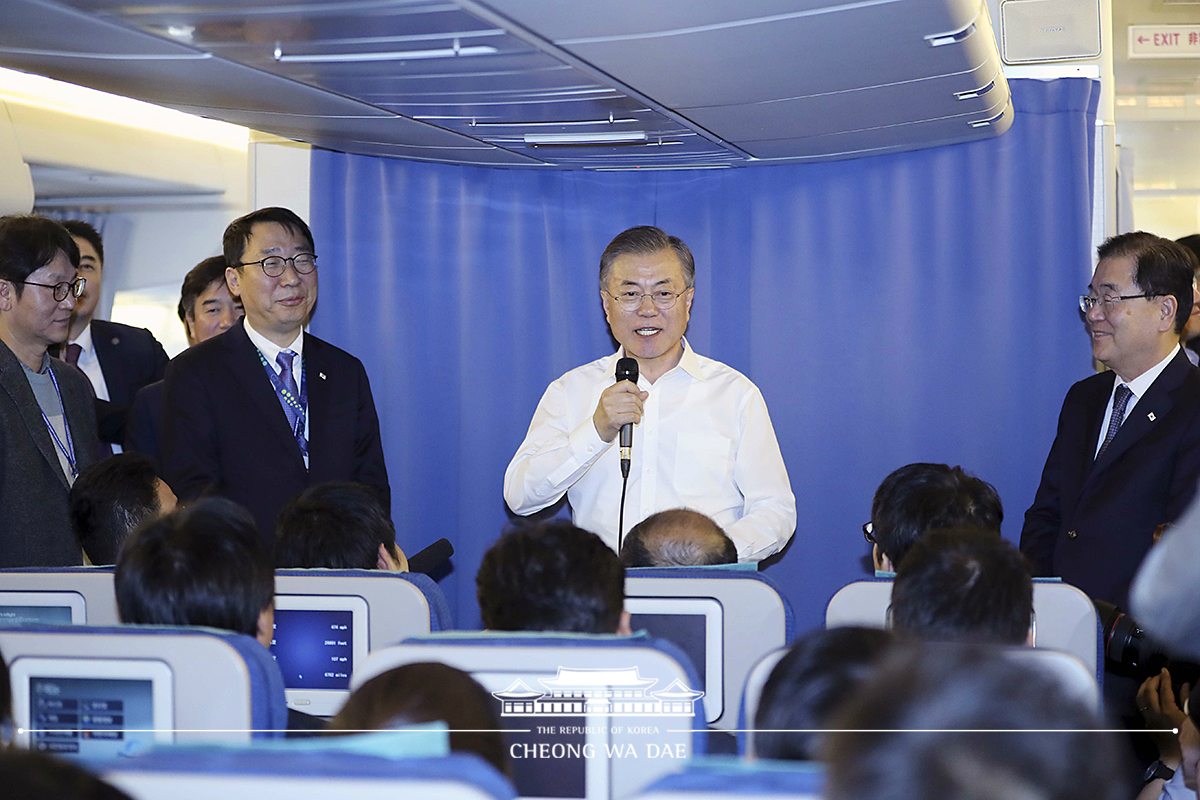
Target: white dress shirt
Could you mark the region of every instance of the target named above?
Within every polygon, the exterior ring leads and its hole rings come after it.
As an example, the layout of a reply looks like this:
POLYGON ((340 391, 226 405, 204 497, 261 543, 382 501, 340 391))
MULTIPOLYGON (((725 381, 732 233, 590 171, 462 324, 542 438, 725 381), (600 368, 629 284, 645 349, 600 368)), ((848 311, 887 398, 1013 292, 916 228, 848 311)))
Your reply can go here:
MULTIPOLYGON (((97 399, 107 401, 111 400, 101 365, 95 351, 90 321, 77 339, 67 344, 77 344, 82 348, 77 365, 87 376, 93 387, 97 399)), ((113 454, 122 453, 121 445, 110 444, 113 454)), ((65 359, 65 346, 62 354, 65 359)))
POLYGON ((1134 407, 1161 373, 1175 356, 1180 348, 1177 344, 1165 358, 1136 378, 1126 383, 1117 376, 1105 410, 1101 429, 1094 452, 1094 457, 1098 455, 1100 448, 1105 440, 1111 420, 1111 414, 1114 403, 1117 387, 1123 384, 1131 391, 1131 396, 1127 402, 1122 422, 1130 418, 1134 407))
MULTIPOLYGON (((292 372, 298 390, 300 390, 303 366, 303 345, 304 333, 303 328, 291 343, 285 347, 280 347, 255 330, 251 325, 248 318, 244 319, 244 328, 251 341, 261 353, 268 365, 277 376, 281 374, 281 370, 276 360, 278 355, 284 350, 291 350, 297 354, 292 364, 292 372)), ((306 407, 304 418, 304 434, 305 440, 311 442, 310 431, 310 416, 306 407)), ((305 453, 303 457, 306 469, 309 465, 309 456, 305 453)), ((276 391, 272 384, 272 392, 276 391)))
MULTIPOLYGON (((641 423, 635 426, 625 511, 625 530, 654 513, 684 506, 705 514, 720 524, 736 545, 740 561, 757 561, 780 550, 793 534, 796 521, 795 500, 764 399, 752 381, 720 362, 695 354, 685 340, 680 363, 651 384, 642 376, 637 386, 648 394, 641 423)), ((537 407, 526 437, 506 471, 503 496, 513 512, 527 516, 556 502, 567 493, 576 525, 599 535, 616 550, 621 484, 619 445, 601 440, 592 420, 601 393, 614 383, 616 361, 624 355, 623 350, 571 371, 549 386, 537 407)))

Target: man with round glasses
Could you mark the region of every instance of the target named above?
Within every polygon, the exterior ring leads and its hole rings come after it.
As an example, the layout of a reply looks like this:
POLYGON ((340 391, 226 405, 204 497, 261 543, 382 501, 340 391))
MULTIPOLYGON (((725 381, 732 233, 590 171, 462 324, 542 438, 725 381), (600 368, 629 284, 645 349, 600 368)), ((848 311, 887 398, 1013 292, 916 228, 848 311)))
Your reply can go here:
POLYGON ((168 367, 162 453, 164 476, 181 501, 211 492, 230 498, 251 511, 265 539, 273 534, 276 515, 285 504, 308 486, 329 481, 351 481, 371 486, 388 509, 390 493, 377 416, 365 369, 357 358, 303 331, 317 302, 318 276, 316 249, 308 225, 291 210, 263 208, 230 223, 224 234, 225 277, 231 294, 240 299, 246 315, 230 329, 181 353, 168 367))
POLYGON ((1037 576, 1058 576, 1094 597, 1126 608, 1128 589, 1140 562, 1153 543, 1156 530, 1175 521, 1192 501, 1200 478, 1200 374, 1180 349, 1180 337, 1192 309, 1195 256, 1181 245, 1142 231, 1110 237, 1098 250, 1098 263, 1087 295, 1080 298, 1095 359, 1110 369, 1072 385, 1063 404, 1057 430, 1034 501, 1025 516, 1020 545, 1037 576))
POLYGON ((684 338, 694 293, 694 259, 685 242, 653 226, 639 226, 620 233, 606 248, 600 260, 600 296, 612 334, 622 347, 615 353, 571 371, 550 385, 535 411, 528 433, 505 473, 504 494, 509 507, 517 514, 530 515, 568 496, 575 524, 601 536, 615 551, 627 529, 658 511, 688 507, 713 519, 736 544, 739 561, 757 561, 779 551, 795 532, 795 499, 762 394, 752 382, 730 367, 695 353, 684 338), (623 484, 617 435, 624 424, 633 424, 636 430, 627 487, 623 484), (623 356, 637 359, 638 381, 615 381, 617 363, 623 356), (619 532, 624 500, 624 530, 619 532))
POLYGON ((0 510, 0 567, 61 566, 82 564, 82 551, 72 532, 68 514, 68 492, 77 474, 100 456, 96 420, 88 378, 77 368, 49 356, 48 349, 66 338, 73 309, 85 283, 78 275, 79 251, 69 233, 56 222, 32 214, 0 217, 0 510))

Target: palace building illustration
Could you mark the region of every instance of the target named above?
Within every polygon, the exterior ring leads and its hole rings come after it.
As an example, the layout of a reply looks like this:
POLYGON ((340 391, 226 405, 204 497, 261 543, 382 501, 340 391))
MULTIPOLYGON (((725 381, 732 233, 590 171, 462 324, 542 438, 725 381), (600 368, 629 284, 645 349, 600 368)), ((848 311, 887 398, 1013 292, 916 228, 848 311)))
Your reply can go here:
POLYGON ((677 680, 661 690, 650 694, 649 690, 658 680, 642 678, 636 667, 621 669, 584 669, 559 667, 557 675, 552 678, 537 679, 545 691, 534 690, 518 679, 503 691, 491 692, 502 704, 502 716, 575 716, 693 716, 695 701, 704 696, 704 692, 690 689, 677 680))

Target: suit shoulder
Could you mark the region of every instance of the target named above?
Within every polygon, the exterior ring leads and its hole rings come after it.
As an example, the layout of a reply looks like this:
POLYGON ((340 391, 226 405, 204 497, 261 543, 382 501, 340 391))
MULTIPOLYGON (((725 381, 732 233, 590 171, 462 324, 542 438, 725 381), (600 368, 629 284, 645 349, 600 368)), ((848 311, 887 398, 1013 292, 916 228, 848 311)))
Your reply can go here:
POLYGON ((364 369, 361 360, 352 354, 318 337, 306 333, 304 345, 307 352, 322 359, 331 365, 351 365, 359 369, 364 369))
POLYGON ((93 336, 97 334, 110 337, 125 337, 145 341, 157 341, 152 332, 146 328, 133 326, 108 320, 92 320, 93 336))

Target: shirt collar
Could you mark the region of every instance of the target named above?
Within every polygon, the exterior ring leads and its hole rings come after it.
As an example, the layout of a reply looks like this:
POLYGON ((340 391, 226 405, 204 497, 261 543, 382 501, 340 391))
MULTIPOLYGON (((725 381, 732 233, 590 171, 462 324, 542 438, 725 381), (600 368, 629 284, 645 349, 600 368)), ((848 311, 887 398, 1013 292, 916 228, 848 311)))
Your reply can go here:
MULTIPOLYGON (((663 378, 680 368, 695 379, 703 381, 706 377, 698 355, 691 348, 684 336, 682 340, 684 350, 679 362, 676 367, 664 374, 663 378)), ((615 379, 616 362, 627 355, 622 345, 614 355, 607 371, 615 379)))
MULTIPOLYGON (((1163 360, 1134 379, 1125 384, 1136 398, 1140 399, 1175 356, 1180 348, 1178 343, 1163 360)), ((1113 392, 1122 381, 1118 378, 1114 385, 1113 392)))
POLYGON ((93 341, 91 325, 89 321, 89 323, 75 340, 67 344, 78 344, 84 352, 92 353, 93 349, 93 341))
POLYGON ((296 353, 299 360, 303 358, 303 344, 304 332, 302 328, 296 338, 286 347, 280 347, 254 329, 247 318, 244 318, 244 328, 251 341, 262 354, 267 363, 278 371, 276 359, 280 352, 288 348, 296 353))

